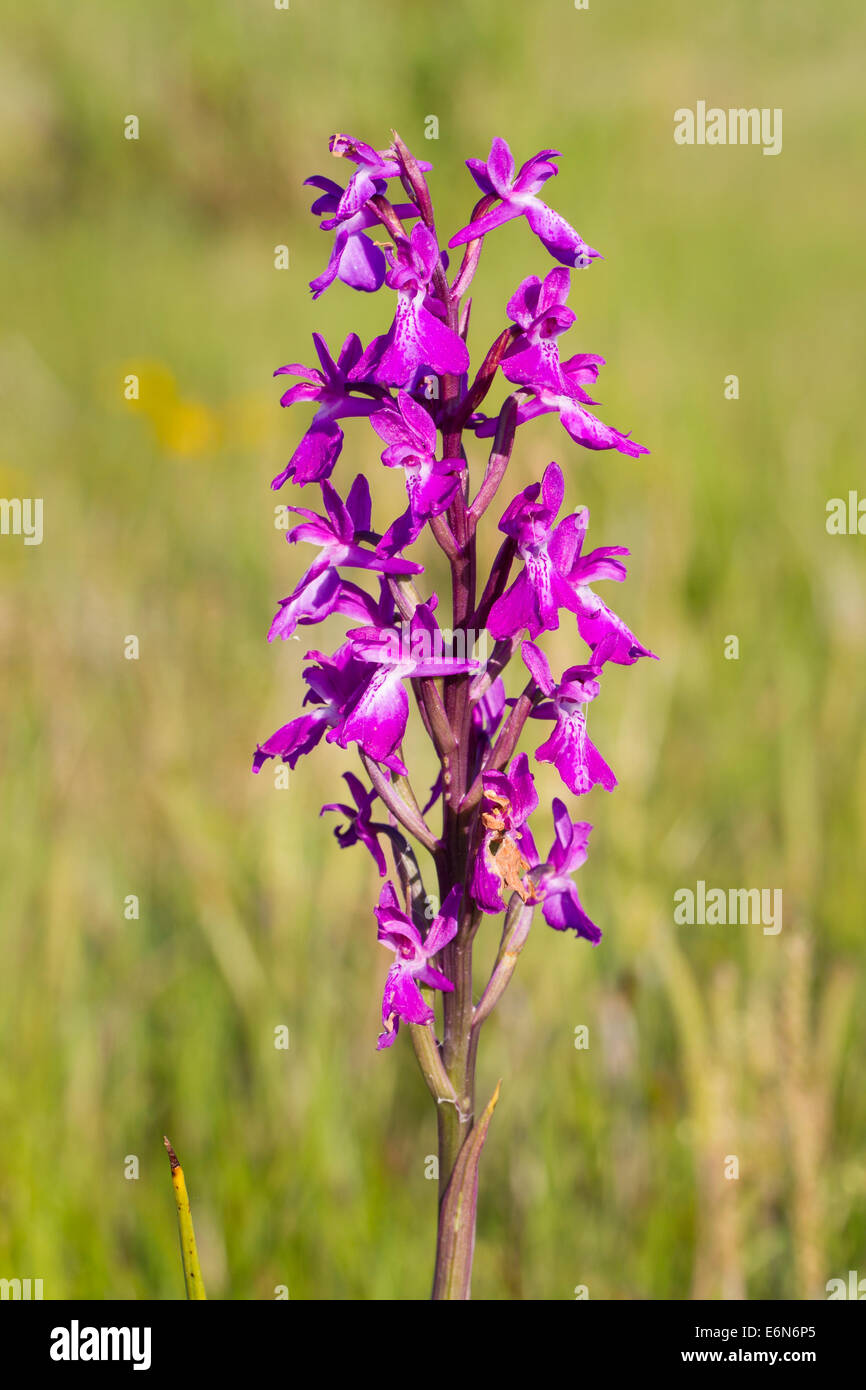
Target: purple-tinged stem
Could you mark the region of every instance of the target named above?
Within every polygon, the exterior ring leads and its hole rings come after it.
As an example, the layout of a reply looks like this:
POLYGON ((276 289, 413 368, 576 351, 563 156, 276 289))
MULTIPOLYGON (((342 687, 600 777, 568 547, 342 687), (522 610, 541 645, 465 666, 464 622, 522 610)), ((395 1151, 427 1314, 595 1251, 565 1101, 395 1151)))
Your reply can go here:
POLYGON ((378 194, 372 196, 369 200, 369 206, 390 233, 395 242, 399 239, 408 240, 408 233, 402 221, 390 201, 382 195, 378 194))
POLYGON ((475 677, 470 686, 470 701, 475 702, 483 696, 509 663, 520 641, 519 636, 502 639, 496 642, 492 653, 483 670, 475 677))
POLYGON ((512 453, 516 430, 517 401, 515 395, 510 395, 503 404, 498 419, 497 430, 482 482, 477 494, 470 507, 470 517, 473 528, 491 503, 506 472, 512 453))
POLYGON ((492 1115, 500 1093, 500 1081, 491 1099, 462 1145, 440 1207, 435 1277, 432 1296, 434 1300, 468 1300, 470 1296, 472 1263, 474 1252, 479 1160, 492 1115))
POLYGON ((414 157, 397 132, 392 130, 393 144, 401 169, 401 181, 408 195, 416 204, 426 226, 435 234, 435 221, 432 200, 426 180, 414 157))
POLYGON ((393 783, 389 781, 380 767, 363 750, 359 750, 361 761, 375 790, 384 804, 400 824, 433 854, 439 850, 439 843, 427 826, 417 809, 412 807, 401 795, 393 783))
POLYGON ((461 804, 461 814, 467 814, 474 810, 480 801, 483 793, 483 776, 484 772, 501 770, 514 752, 527 718, 541 694, 534 682, 530 681, 512 708, 511 712, 497 739, 491 752, 482 769, 476 777, 461 804))
POLYGON ((439 1046, 434 1035, 433 1025, 409 1024, 409 1031, 418 1064, 427 1085, 438 1106, 447 1105, 459 1110, 459 1098, 443 1063, 439 1046))
MULTIPOLYGON (((468 288, 476 272, 480 257, 483 243, 483 236, 467 243, 459 272, 451 288, 451 295, 457 299, 461 298, 468 288)), ((487 211, 496 200, 494 195, 485 195, 475 206, 471 215, 471 221, 475 221, 487 211)))
POLYGON ((520 330, 514 327, 507 327, 493 343, 480 367, 470 388, 460 405, 455 422, 456 427, 464 427, 469 418, 485 399, 493 383, 500 363, 505 352, 520 330))
POLYGON ((495 558, 483 593, 474 615, 474 625, 484 627, 486 623, 493 605, 505 590, 513 561, 517 553, 517 543, 508 536, 501 546, 495 558))
POLYGON ((480 1027, 501 999, 514 971, 518 957, 526 942, 532 922, 535 904, 525 904, 518 893, 512 893, 504 921, 500 946, 490 978, 473 1013, 472 1030, 476 1045, 480 1027))

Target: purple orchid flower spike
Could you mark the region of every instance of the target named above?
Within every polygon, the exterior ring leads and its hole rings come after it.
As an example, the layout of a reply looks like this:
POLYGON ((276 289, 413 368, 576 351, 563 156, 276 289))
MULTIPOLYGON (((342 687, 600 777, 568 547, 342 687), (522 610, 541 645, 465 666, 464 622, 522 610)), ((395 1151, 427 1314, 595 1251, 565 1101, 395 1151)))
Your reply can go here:
POLYGON ((483 774, 482 820, 484 835, 474 864, 470 892, 478 907, 487 914, 501 914, 505 906, 501 896, 502 890, 518 892, 524 901, 531 895, 533 885, 526 877, 532 862, 523 851, 527 848, 534 857, 535 849, 526 823, 539 804, 526 753, 520 753, 512 761, 507 772, 490 771, 483 774))
POLYGON ((420 994, 419 983, 444 992, 453 992, 454 984, 429 962, 456 936, 457 918, 463 891, 461 884, 452 887, 424 939, 410 917, 400 907, 396 891, 390 881, 383 886, 375 913, 378 923, 378 941, 395 952, 396 960, 388 972, 382 1002, 383 1031, 378 1038, 377 1050, 390 1047, 395 1040, 400 1021, 424 1025, 433 1023, 435 1012, 420 994))
POLYGON ((424 565, 401 557, 387 556, 379 550, 367 549, 358 543, 358 539, 370 537, 371 507, 369 485, 364 475, 359 474, 352 485, 345 505, 330 482, 324 481, 320 485, 327 517, 305 508, 290 506, 288 510, 307 518, 287 533, 287 541, 291 543, 302 541, 318 545, 321 551, 305 576, 307 582, 335 567, 344 566, 395 574, 422 573, 424 565))
POLYGON ((370 417, 370 425, 388 446, 380 456, 387 467, 403 467, 409 501, 408 511, 395 522, 383 538, 381 549, 389 554, 394 546, 399 549, 415 540, 428 519, 441 514, 452 502, 460 486, 465 464, 461 458, 436 460, 435 456, 437 435, 436 425, 428 411, 401 389, 396 403, 388 402, 370 417))
POLYGON ((514 160, 508 145, 502 138, 494 138, 487 163, 472 158, 465 162, 482 193, 499 199, 499 205, 476 219, 451 239, 448 245, 453 248, 485 235, 490 231, 517 217, 526 216, 530 226, 552 256, 564 266, 585 268, 600 254, 588 245, 565 219, 546 205, 537 195, 544 183, 559 172, 552 159, 560 154, 555 150, 542 150, 525 163, 514 178, 514 160))
POLYGON ((347 824, 334 829, 335 836, 342 849, 361 842, 368 849, 377 866, 380 877, 385 878, 387 871, 386 859, 378 841, 378 834, 391 835, 391 827, 382 823, 377 823, 371 820, 371 809, 378 796, 375 791, 366 789, 360 779, 351 772, 345 772, 343 776, 355 805, 351 806, 344 803, 329 803, 321 807, 320 815, 329 812, 338 812, 347 818, 347 824))
POLYGON ((365 357, 359 337, 354 332, 348 335, 335 363, 323 338, 315 332, 313 338, 322 370, 293 363, 277 369, 275 376, 285 374, 305 378, 281 396, 281 406, 288 407, 300 401, 313 401, 319 405, 311 424, 295 450, 288 464, 272 481, 271 487, 278 491, 290 477, 300 486, 329 477, 341 451, 344 438, 338 419, 369 415, 378 408, 383 392, 374 385, 368 387, 373 396, 353 396, 350 389, 362 380, 365 357))
MULTIPOLYGON (((344 219, 357 213, 374 194, 384 191, 386 181, 399 175, 401 171, 396 155, 392 150, 378 151, 362 141, 343 134, 336 134, 329 140, 329 148, 332 154, 349 160, 358 166, 340 200, 336 213, 337 218, 344 219)), ((429 173, 433 166, 426 161, 417 161, 419 169, 429 173)), ((416 216, 418 210, 412 209, 416 216)))
POLYGON ((591 352, 560 357, 560 340, 576 321, 568 302, 572 267, 589 265, 598 254, 542 198, 545 183, 557 173, 556 150, 542 150, 516 172, 509 146, 495 138, 487 161, 467 160, 481 197, 450 245, 466 248, 452 278, 425 170, 396 131, 383 151, 347 135, 334 135, 329 148, 351 164, 348 181, 313 176, 313 213, 333 239, 327 266, 310 284, 315 299, 338 280, 367 294, 385 285, 397 295, 390 326, 365 347, 350 333, 335 360, 322 337, 313 335, 319 366, 288 365, 277 372, 294 378, 281 403, 311 402, 315 413, 287 465, 271 485, 319 483, 323 503, 317 510, 296 506, 287 541, 312 543, 316 557, 274 614, 268 640, 292 638, 300 628, 340 614, 349 630, 333 655, 309 651, 301 711, 255 749, 254 771, 273 758, 293 768, 322 741, 359 755, 367 778, 346 771, 347 798, 321 807, 339 816, 334 833, 341 847, 363 844, 383 882, 376 913, 379 940, 395 954, 384 989, 378 1050, 389 1050, 405 1021, 424 1080, 437 1103, 440 1185, 433 1299, 467 1299, 470 1289, 479 1160, 500 1088, 483 1108, 475 1102, 477 1033, 505 991, 538 910, 552 927, 597 943, 602 934, 583 909, 572 875, 585 862, 590 825, 553 800, 554 839, 546 862, 539 855, 530 823, 540 803, 525 745, 533 728, 536 777, 551 763, 573 795, 616 786, 616 777, 587 735, 588 710, 608 664, 630 665, 651 653, 594 592, 599 580, 624 580, 626 548, 607 545, 584 553, 589 516, 585 507, 564 514, 564 474, 555 461, 506 505, 499 522, 500 544, 489 571, 480 571, 481 529, 505 483, 521 425, 554 412, 572 441, 638 458, 648 450, 597 418, 592 394, 605 359, 591 352), (557 263, 544 277, 513 275, 509 319, 469 373, 470 292, 487 232, 523 216, 557 263), (372 529, 370 487, 362 473, 346 492, 335 473, 351 417, 364 419, 386 469, 401 469, 408 497, 400 516, 372 529), (410 547, 426 534, 450 583, 448 612, 454 635, 439 631, 437 594, 415 588, 424 567, 410 547), (586 653, 555 678, 538 639, 563 621, 571 613, 586 653), (435 770, 409 768, 408 720, 413 700, 435 755, 435 770), (470 477, 469 432, 494 440, 485 464, 470 477), (473 959, 475 938, 493 962, 480 993, 473 959), (431 1027, 435 1013, 424 986, 443 993, 441 1042, 431 1027), (480 413, 499 382, 509 386, 495 419, 480 413), (500 947, 484 942, 486 915, 502 915, 500 947), (397 204, 389 191, 397 177, 409 201, 397 204), (518 646, 530 676, 519 675, 518 646))
POLYGON ((535 756, 538 761, 553 763, 569 790, 576 795, 586 794, 594 784, 600 784, 611 792, 617 784, 616 777, 588 737, 584 705, 596 698, 599 692, 598 673, 612 654, 616 639, 609 636, 598 645, 589 664, 567 668, 558 686, 553 680, 547 658, 534 643, 524 642, 522 646, 523 659, 537 686, 549 699, 533 707, 531 718, 555 720, 555 728, 549 739, 537 748, 535 756))
MULTIPOLYGON (((334 230, 336 234, 328 264, 324 272, 309 283, 313 299, 317 299, 337 278, 354 290, 370 293, 377 291, 384 282, 387 264, 383 251, 366 233, 371 228, 381 228, 381 221, 373 210, 363 205, 353 213, 341 217, 339 210, 345 191, 339 184, 324 176, 312 176, 304 182, 323 191, 311 206, 311 212, 322 218, 320 229, 326 231, 334 230)), ((412 204, 395 205, 395 212, 403 220, 418 216, 418 209, 412 204)))
POLYGON ((502 371, 511 382, 560 393, 568 392, 568 384, 563 376, 556 339, 574 324, 576 314, 566 303, 570 288, 570 272, 558 266, 548 274, 543 282, 535 275, 525 279, 508 303, 507 311, 512 322, 522 330, 503 356, 502 371))
POLYGON ((328 734, 328 741, 335 741, 343 748, 355 741, 369 757, 405 774, 405 768, 396 753, 402 741, 408 717, 409 701, 404 681, 412 677, 440 677, 464 673, 479 666, 478 660, 453 658, 446 650, 444 639, 433 616, 434 598, 429 603, 418 605, 409 625, 408 640, 405 632, 369 627, 349 631, 348 636, 355 658, 370 665, 369 675, 347 707, 341 723, 328 734))
POLYGON ((431 312, 431 307, 444 314, 444 306, 430 294, 430 283, 441 257, 434 235, 420 222, 413 227, 409 240, 401 239, 395 247, 387 251, 391 267, 386 276, 387 285, 399 293, 394 322, 382 345, 382 354, 374 373, 375 380, 386 385, 407 386, 422 366, 440 374, 463 374, 469 366, 469 354, 463 339, 431 312))
POLYGON ((571 874, 583 865, 587 857, 589 835, 593 827, 585 822, 573 823, 563 802, 555 798, 552 804, 554 820, 554 838, 546 866, 537 874, 536 896, 541 902, 543 915, 548 924, 556 930, 574 930, 577 935, 596 945, 601 940, 602 932, 588 916, 582 906, 571 874))
POLYGON ((350 643, 346 642, 330 657, 318 652, 308 652, 306 657, 319 663, 304 670, 303 676, 309 688, 303 704, 313 706, 310 710, 280 728, 263 743, 257 746, 253 761, 253 772, 258 773, 267 760, 278 757, 294 769, 299 759, 313 750, 328 730, 341 722, 345 707, 366 675, 366 666, 355 656, 350 643))

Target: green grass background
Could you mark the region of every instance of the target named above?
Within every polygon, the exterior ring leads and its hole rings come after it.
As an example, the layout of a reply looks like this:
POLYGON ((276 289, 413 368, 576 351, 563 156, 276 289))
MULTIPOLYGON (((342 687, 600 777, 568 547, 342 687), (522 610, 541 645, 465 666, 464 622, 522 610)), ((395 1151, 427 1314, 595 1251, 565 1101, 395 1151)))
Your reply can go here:
MULTIPOLYGON (((461 162, 505 134, 520 161, 546 145, 564 152, 549 198, 606 257, 574 280, 571 349, 602 352, 601 415, 651 447, 648 460, 583 452, 549 419, 521 432, 512 491, 557 457, 567 474, 568 505, 590 505, 592 543, 631 547, 629 583, 606 596, 662 659, 611 671, 591 716, 592 736, 621 779, 613 797, 597 789, 579 808, 596 825, 581 897, 606 934, 598 951, 537 926, 480 1050, 482 1100, 504 1078, 483 1161, 474 1295, 494 1299, 644 1298, 824 1296, 826 1279, 866 1266, 863 842, 866 813, 866 538, 826 534, 825 502, 866 484, 859 441, 863 363, 862 6, 735 0, 723 6, 617 0, 407 4, 248 0, 55 5, 4 6, 0 68, 1 494, 45 498, 44 544, 0 539, 2 834, 0 841, 0 1276, 43 1277, 46 1298, 180 1298, 183 1288, 163 1132, 170 1134, 187 1172, 211 1297, 372 1299, 426 1297, 432 1261, 436 1185, 424 1176, 435 1142, 432 1110, 408 1046, 373 1051, 386 956, 374 943, 375 869, 360 849, 340 851, 319 811, 354 761, 331 748, 300 765, 286 791, 248 773, 252 746, 296 711, 303 651, 337 641, 339 626, 269 648, 266 626, 303 564, 274 528, 269 482, 293 449, 304 415, 280 412, 273 368, 310 357, 314 326, 332 342, 384 330, 387 304, 337 286, 313 307, 306 286, 327 256, 301 179, 334 169, 325 142, 338 129, 383 146, 393 125, 436 169, 430 180, 443 230, 464 225, 474 188, 461 162), (672 893, 702 877, 711 885, 784 889, 784 929, 673 927, 672 893), (672 112, 707 104, 784 108, 784 151, 675 146, 672 112), (122 398, 128 372, 141 375, 140 404, 122 398), (140 140, 123 140, 126 115, 140 117, 140 140), (290 246, 290 270, 273 269, 278 243, 290 246), (740 400, 724 399, 726 374, 739 375, 740 400), (139 636, 140 660, 123 659, 126 635, 139 636), (124 919, 126 895, 140 896, 140 920, 124 919), (740 660, 723 658, 727 635, 739 636, 740 660), (272 1046, 279 1024, 290 1028, 289 1051, 272 1046), (423 139, 429 114, 439 117, 439 141, 423 139)), ((491 237, 476 281, 472 349, 482 354, 518 280, 551 264, 522 222, 491 237)), ((338 475, 375 474, 377 516, 393 515, 399 495, 362 428, 351 433, 338 475)), ((554 663, 577 659, 570 623, 551 642, 554 663)), ((494 923, 479 936, 479 978, 497 943, 494 923)))

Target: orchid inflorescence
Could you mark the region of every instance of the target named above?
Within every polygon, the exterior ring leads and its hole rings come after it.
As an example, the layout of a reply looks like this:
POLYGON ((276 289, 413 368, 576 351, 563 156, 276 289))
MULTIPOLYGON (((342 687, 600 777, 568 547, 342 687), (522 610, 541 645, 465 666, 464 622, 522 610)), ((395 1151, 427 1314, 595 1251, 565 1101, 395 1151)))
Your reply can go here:
POLYGON ((596 581, 625 579, 625 547, 607 546, 583 552, 590 514, 585 507, 559 517, 566 485, 557 462, 509 501, 498 523, 504 538, 483 585, 477 574, 476 529, 503 486, 518 430, 537 416, 555 412, 573 442, 638 457, 648 450, 594 416, 590 394, 605 359, 587 352, 561 360, 558 340, 576 321, 568 300, 572 267, 588 268, 598 255, 539 194, 557 170, 555 150, 542 150, 517 171, 506 141, 495 138, 487 161, 465 161, 481 194, 466 225, 447 245, 466 249, 450 282, 448 252, 440 247, 424 163, 395 135, 383 152, 342 134, 331 138, 330 151, 356 167, 345 186, 321 176, 306 180, 321 192, 311 208, 334 238, 328 266, 310 285, 315 299, 337 280, 358 291, 396 293, 392 326, 366 346, 351 332, 335 358, 319 334, 313 334, 319 367, 291 363, 275 373, 295 378, 280 404, 314 403, 313 420, 272 487, 318 485, 323 510, 290 506, 301 519, 286 539, 316 545, 319 554, 276 613, 268 636, 284 638, 335 613, 354 623, 335 653, 309 651, 303 711, 257 747, 254 771, 274 757, 294 766, 324 738, 344 749, 355 743, 369 784, 346 772, 352 804, 330 803, 321 809, 343 817, 335 832, 340 846, 366 845, 384 882, 376 910, 379 942, 395 953, 384 988, 379 1049, 392 1047, 403 1021, 439 1111, 440 1217, 434 1297, 468 1297, 478 1156, 491 1111, 475 1118, 474 1077, 478 1030, 508 983, 537 905, 550 926, 597 944, 602 933, 582 907, 572 875, 586 861, 590 824, 574 820, 562 799, 552 800, 554 842, 542 860, 528 822, 540 803, 528 755, 516 746, 535 720, 548 721, 534 759, 553 764, 569 792, 580 797, 597 784, 612 791, 617 779, 587 735, 587 712, 607 663, 630 665, 651 653, 594 591, 596 581), (524 278, 507 303, 508 321, 472 377, 467 345, 472 285, 485 239, 501 224, 522 217, 557 264, 546 276, 524 278), (359 472, 343 497, 331 480, 344 444, 343 421, 364 416, 383 445, 382 464, 404 472, 408 506, 382 530, 373 529, 369 481, 359 472), (411 691, 440 763, 439 775, 422 809, 402 755, 411 691), (428 527, 451 568, 451 629, 441 631, 437 594, 422 595, 425 566, 404 554, 428 527), (472 996, 472 945, 485 915, 505 914, 502 940, 489 980, 477 1003, 472 996), (563 609, 574 614, 585 656, 556 677, 536 639, 558 627, 563 609), (493 442, 473 497, 464 434, 493 442), (439 897, 427 894, 415 855, 418 844, 433 857, 439 897), (518 656, 528 677, 519 695, 508 698, 502 674, 518 656), (495 417, 481 410, 499 373, 511 388, 495 417), (482 630, 493 638, 493 650, 482 664, 464 639, 482 630), (424 990, 442 993, 442 1027, 436 1037, 434 1008, 424 990), (347 570, 379 577, 373 593, 344 575, 347 570), (408 201, 392 202, 387 189, 397 179, 408 201), (392 849, 395 882, 388 878, 383 843, 392 849), (435 807, 441 806, 441 830, 429 824, 435 807))

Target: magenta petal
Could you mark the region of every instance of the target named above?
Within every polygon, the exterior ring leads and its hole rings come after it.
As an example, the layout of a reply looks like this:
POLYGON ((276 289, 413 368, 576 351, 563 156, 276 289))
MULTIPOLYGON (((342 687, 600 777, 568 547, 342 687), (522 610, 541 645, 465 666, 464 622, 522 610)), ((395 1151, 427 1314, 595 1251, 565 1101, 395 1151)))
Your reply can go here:
POLYGON ((300 442, 285 469, 273 480, 271 487, 278 491, 290 477, 301 486, 313 481, 320 481, 329 477, 342 448, 344 435, 338 424, 331 420, 315 420, 300 442))
POLYGON ((423 473, 421 469, 407 470, 406 477, 406 485, 412 515, 415 521, 423 524, 427 519, 438 516, 450 505, 461 485, 460 474, 443 474, 432 472, 423 473))
POLYGON ((318 383, 306 381, 302 381, 287 390, 280 398, 280 403, 283 409, 300 402, 317 401, 322 393, 323 387, 318 383))
POLYGON ((282 601, 269 629, 267 641, 272 641, 277 637, 285 640, 293 634, 298 623, 318 622, 333 612, 337 605, 341 588, 340 576, 336 570, 328 569, 308 582, 297 586, 293 594, 282 601))
POLYGON ((620 452, 632 457, 638 457, 649 452, 647 448, 635 442, 619 431, 605 424, 577 402, 572 400, 565 399, 560 401, 560 419, 567 432, 577 442, 587 448, 595 450, 616 449, 620 452))
POLYGON ((506 312, 509 318, 516 324, 527 329, 537 315, 538 301, 541 289, 541 281, 538 276, 533 275, 523 280, 507 303, 506 312))
POLYGON ((448 243, 450 248, 455 248, 481 237, 500 226, 523 215, 523 209, 519 205, 503 202, 495 208, 487 212, 452 237, 448 243))
POLYGON ((370 416, 370 423, 375 431, 384 442, 389 446, 399 447, 407 444, 408 440, 406 423, 398 406, 393 401, 388 400, 370 416))
POLYGON ((371 525, 371 498, 368 480, 365 475, 359 473, 352 484, 346 502, 346 511, 351 520, 354 532, 369 532, 371 525))
POLYGON ((468 158, 465 163, 481 192, 487 196, 493 195, 495 191, 487 172, 487 166, 485 162, 474 158, 468 158))
POLYGON ((548 544, 548 551, 556 569, 562 574, 568 574, 581 550, 589 519, 588 509, 584 507, 564 518, 555 529, 548 544))
POLYGON ((585 795, 597 782, 611 792, 617 784, 616 777, 590 740, 586 730, 586 717, 582 710, 576 709, 570 712, 561 712, 554 730, 549 739, 536 750, 537 761, 554 763, 567 788, 575 795, 585 795))
POLYGON ((266 760, 279 757, 293 769, 301 756, 312 751, 320 741, 328 725, 330 718, 327 709, 321 708, 302 716, 283 726, 262 744, 258 746, 254 757, 252 771, 258 773, 266 760))
POLYGON ((454 992, 455 985, 440 971, 429 965, 426 965, 419 970, 415 972, 415 976, 421 983, 444 992, 454 992))
POLYGON ((513 759, 509 767, 507 776, 511 786, 510 796, 514 826, 520 827, 538 807, 538 795, 534 785, 534 778, 529 766, 528 754, 523 751, 513 759))
POLYGON ((507 199, 510 195, 515 166, 511 151, 506 141, 499 137, 495 137, 492 142, 490 154, 487 163, 487 175, 495 191, 500 198, 507 199))
POLYGON ((531 625, 535 619, 536 607, 533 590, 527 574, 523 571, 504 594, 494 603, 488 618, 488 629, 496 640, 514 636, 531 625))
POLYGON ((543 550, 535 554, 527 554, 525 574, 532 589, 534 601, 532 613, 529 622, 530 637, 534 640, 544 630, 556 630, 559 623, 558 612, 559 608, 554 582, 555 573, 548 554, 543 550))
POLYGON ((384 281, 387 266, 383 252, 365 233, 360 233, 346 237, 336 272, 342 282, 356 290, 369 293, 378 290, 384 281))
POLYGON ((524 663, 536 684, 544 694, 550 695, 555 687, 546 655, 533 642, 523 641, 521 648, 521 652, 524 663))
POLYGON ((386 667, 377 667, 346 715, 339 729, 336 741, 344 748, 351 742, 356 742, 377 762, 394 753, 402 740, 408 717, 409 702, 400 672, 386 667))
MULTIPOLYGON (((539 315, 555 310, 557 306, 564 306, 570 292, 571 280, 569 269, 556 267, 546 275, 539 297, 538 310, 539 315)), ((570 310, 568 322, 573 322, 574 316, 570 310)))
POLYGON ((552 521, 561 506, 564 498, 564 480, 562 471, 557 463, 552 461, 545 470, 542 481, 542 499, 545 506, 549 511, 552 521))
POLYGON ((495 914, 505 911, 500 892, 502 879, 493 866, 488 847, 490 837, 487 835, 476 855, 470 887, 471 896, 484 913, 495 914))
POLYGON ((399 1028, 399 1020, 395 1018, 390 1027, 386 1027, 384 1031, 378 1036, 376 1050, 378 1051, 389 1048, 393 1045, 396 1039, 399 1028))
POLYGON ((564 393, 569 387, 561 371, 558 347, 554 338, 546 338, 536 343, 530 343, 522 348, 508 350, 502 361, 502 370, 507 379, 513 383, 545 388, 557 394, 564 393))
POLYGON ((412 229, 409 238, 411 250, 420 268, 425 284, 430 282, 440 258, 440 254, 437 242, 430 229, 419 220, 412 229))
POLYGON ((426 955, 431 956, 436 954, 453 939, 457 931, 457 918, 463 894, 462 885, 455 885, 449 892, 439 912, 432 923, 424 944, 426 955))
POLYGON ((544 918, 550 926, 557 930, 574 930, 578 936, 590 941, 594 945, 599 943, 603 933, 592 921, 582 907, 575 887, 567 879, 564 886, 558 891, 548 892, 543 901, 542 910, 544 918))
MULTIPOLYGON (((308 283, 314 300, 319 298, 324 291, 331 285, 338 276, 343 256, 350 244, 351 239, 348 231, 344 228, 337 231, 327 266, 323 272, 308 283)), ((281 404, 287 404, 285 397, 281 404)), ((314 204, 313 208, 314 212, 318 205, 314 204)))
POLYGON ((377 379, 387 385, 403 386, 409 381, 418 367, 430 367, 437 373, 464 373, 468 367, 468 355, 466 343, 427 310, 419 298, 412 300, 400 294, 393 329, 393 341, 379 363, 377 379))
POLYGON ((526 205, 526 216, 531 227, 553 257, 568 267, 586 267, 600 254, 589 246, 563 217, 538 199, 534 198, 526 205))
POLYGON ((398 962, 389 971, 383 996, 382 1013, 383 1021, 387 1021, 390 1014, 395 1013, 407 1023, 426 1024, 432 1022, 435 1016, 433 1009, 425 1002, 411 973, 398 962))
POLYGON ((430 454, 434 453, 436 444, 436 426, 429 412, 405 391, 399 391, 398 396, 398 403, 401 414, 417 440, 430 454))
POLYGON ((576 613, 578 630, 589 646, 594 648, 606 638, 614 638, 608 659, 618 664, 631 665, 642 657, 655 657, 653 653, 641 643, 620 618, 589 588, 580 586, 576 591, 573 609, 576 613))

